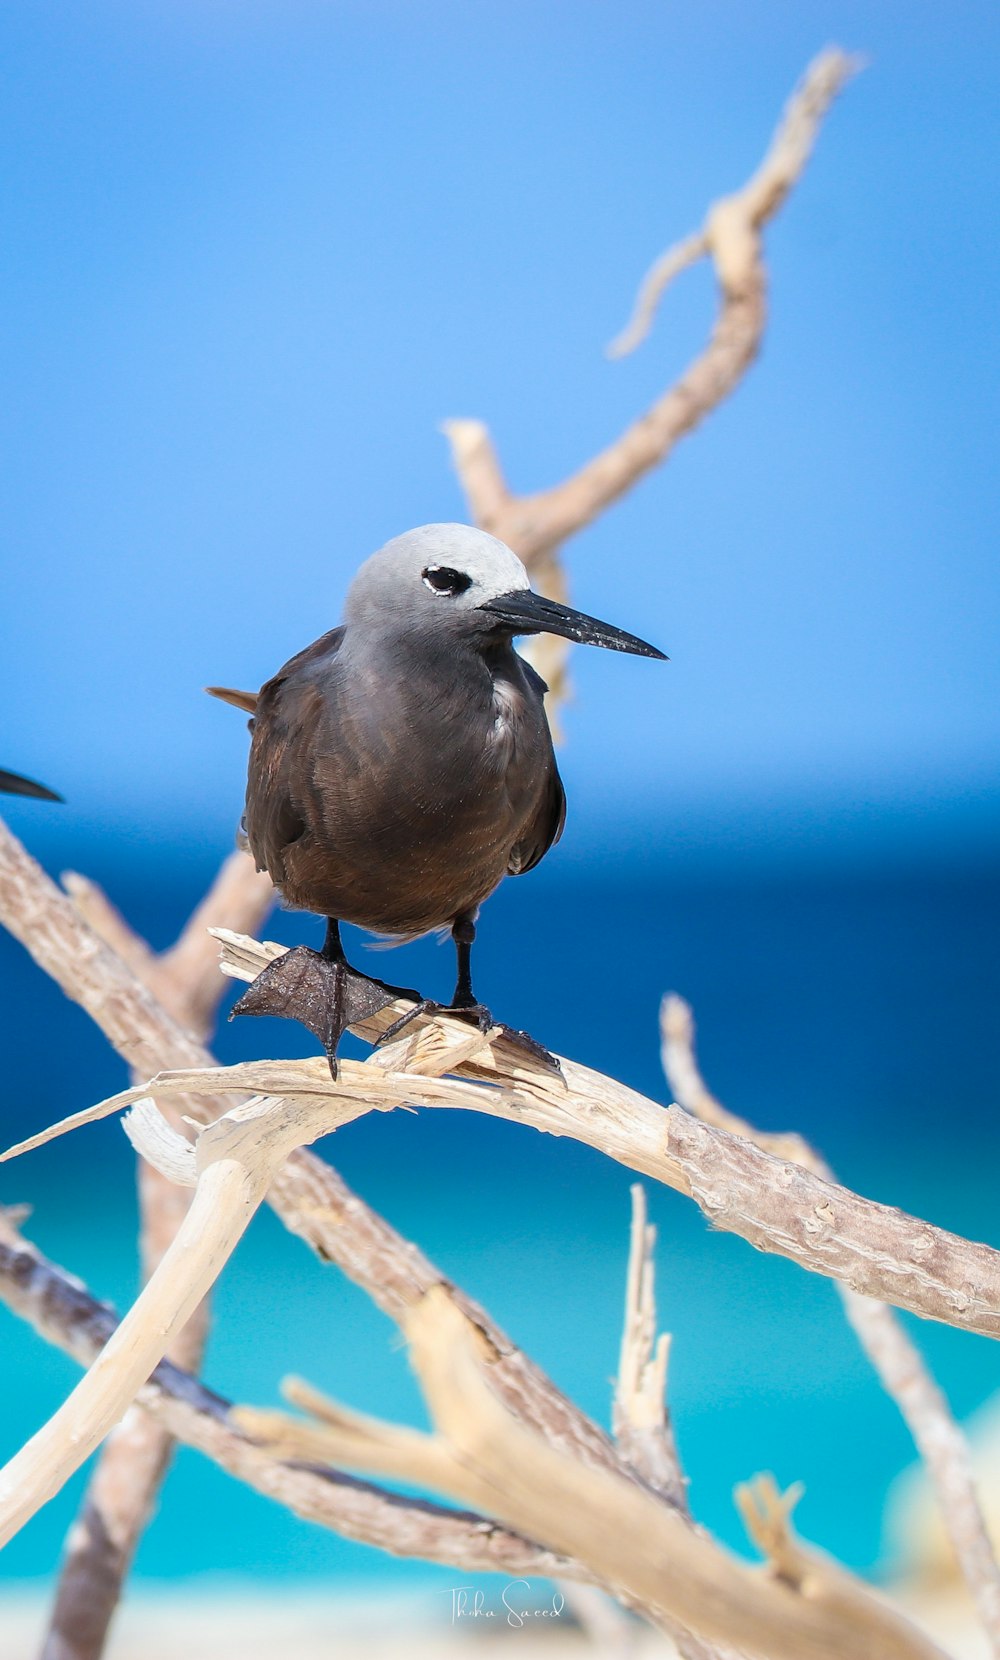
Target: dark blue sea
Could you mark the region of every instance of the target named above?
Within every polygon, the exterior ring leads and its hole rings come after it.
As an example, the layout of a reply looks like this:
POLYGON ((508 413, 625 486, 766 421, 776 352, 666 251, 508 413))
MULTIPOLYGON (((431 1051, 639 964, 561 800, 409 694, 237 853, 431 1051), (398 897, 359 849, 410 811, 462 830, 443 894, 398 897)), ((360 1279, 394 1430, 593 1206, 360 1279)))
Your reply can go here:
MULTIPOLYGON (((505 886, 483 913, 476 989, 503 1019, 660 1100, 668 1099, 658 1064, 657 1009, 664 989, 679 990, 695 1005, 703 1070, 725 1102, 763 1127, 803 1131, 856 1190, 972 1236, 1000 1242, 997 1198, 1000 866, 981 849, 961 858, 885 845, 854 859, 635 859, 623 867, 592 852, 505 886)), ((805 1536, 865 1570, 883 1567, 882 1509, 888 1483, 912 1458, 906 1432, 848 1331, 831 1284, 709 1229, 692 1203, 661 1187, 648 1192, 657 1228, 660 1322, 674 1333, 669 1392, 695 1513, 725 1540, 741 1544, 731 1488, 760 1469, 807 1487, 798 1517, 805 1536)), ((606 1423, 620 1327, 632 1174, 576 1144, 468 1115, 402 1112, 368 1117, 320 1145, 355 1188, 477 1298, 584 1408, 606 1423)), ((206 1381, 243 1402, 274 1403, 281 1375, 294 1370, 355 1407, 420 1423, 423 1410, 396 1330, 335 1269, 322 1266, 263 1210, 218 1284, 206 1381)), ((298 1521, 182 1450, 138 1559, 145 1579, 215 1576, 384 1584, 436 1579, 427 1567, 395 1562, 298 1521)), ((122 1306, 135 1291, 135 1208, 130 1151, 117 1122, 104 1123, 0 1169, 0 1200, 32 1204, 31 1234, 48 1254, 122 1306)), ((5 936, 0 941, 3 1013, 2 1134, 4 1144, 124 1086, 124 1069, 90 1025, 5 936)), ((159 946, 168 943, 215 868, 212 850, 152 854, 139 848, 125 857, 95 852, 89 864, 135 924, 159 946)), ((68 1392, 77 1370, 0 1308, 0 1451, 11 1453, 68 1392)), ((909 1323, 959 1414, 968 1414, 1000 1385, 1000 1349, 987 1341, 915 1321, 909 1323)), ((4 1580, 50 1575, 81 1489, 79 1477, 3 1553, 4 1580)), ((224 1024, 217 1046, 221 1059, 310 1052, 310 1039, 286 1022, 224 1024)), ((450 949, 422 941, 376 970, 446 995, 453 973, 450 949)), ((289 941, 318 938, 318 923, 279 912, 266 932, 289 941)))

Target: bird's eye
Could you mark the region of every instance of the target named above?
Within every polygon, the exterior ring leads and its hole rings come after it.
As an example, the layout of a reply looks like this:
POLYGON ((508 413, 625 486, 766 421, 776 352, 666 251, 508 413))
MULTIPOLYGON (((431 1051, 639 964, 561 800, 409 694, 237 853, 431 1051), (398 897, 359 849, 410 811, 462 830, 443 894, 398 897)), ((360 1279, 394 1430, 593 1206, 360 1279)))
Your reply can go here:
POLYGON ((436 594, 454 597, 466 591, 472 584, 471 576, 449 567, 429 566, 422 572, 422 580, 429 589, 436 594))

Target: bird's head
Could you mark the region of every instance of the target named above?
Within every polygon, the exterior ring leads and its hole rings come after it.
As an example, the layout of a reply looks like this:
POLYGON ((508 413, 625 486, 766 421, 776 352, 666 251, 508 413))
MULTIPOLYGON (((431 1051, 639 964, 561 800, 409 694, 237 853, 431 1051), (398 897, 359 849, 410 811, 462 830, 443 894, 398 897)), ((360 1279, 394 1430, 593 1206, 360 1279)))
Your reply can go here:
POLYGON ((662 659, 664 654, 639 638, 533 592, 523 562, 500 540, 476 528, 460 524, 433 524, 420 527, 391 540, 361 566, 348 592, 344 617, 349 628, 354 625, 482 639, 547 633, 616 650, 662 659))

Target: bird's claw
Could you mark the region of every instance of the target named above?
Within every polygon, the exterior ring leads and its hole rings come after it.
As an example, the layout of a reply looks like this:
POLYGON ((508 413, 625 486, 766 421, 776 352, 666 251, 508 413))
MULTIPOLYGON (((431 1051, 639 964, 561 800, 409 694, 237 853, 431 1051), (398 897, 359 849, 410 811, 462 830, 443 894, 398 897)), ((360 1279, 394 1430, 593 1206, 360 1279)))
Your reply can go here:
POLYGON ((369 1018, 397 999, 397 991, 356 972, 343 962, 331 961, 309 948, 301 946, 287 952, 266 967, 248 987, 232 1009, 230 1017, 241 1015, 272 1016, 297 1020, 318 1038, 326 1053, 333 1079, 338 1075, 337 1048, 346 1028, 369 1018))
POLYGON ((424 1014, 433 1014, 441 1011, 441 1005, 426 999, 418 999, 412 1008, 391 1022, 375 1041, 374 1047, 378 1048, 393 1040, 417 1017, 424 1014))
POLYGON ((443 1015, 475 1024, 483 1034, 495 1029, 502 1041, 522 1050, 537 1062, 561 1075, 561 1068, 556 1057, 526 1032, 495 1021, 489 1009, 480 1003, 459 1006, 445 1005, 424 998, 390 1024, 377 1040, 376 1048, 399 1036, 413 1020, 422 1015, 443 1015))
POLYGON ((500 1022, 499 1027, 502 1040, 523 1051, 538 1063, 562 1077, 562 1071, 558 1058, 528 1033, 522 1029, 513 1028, 500 1022))

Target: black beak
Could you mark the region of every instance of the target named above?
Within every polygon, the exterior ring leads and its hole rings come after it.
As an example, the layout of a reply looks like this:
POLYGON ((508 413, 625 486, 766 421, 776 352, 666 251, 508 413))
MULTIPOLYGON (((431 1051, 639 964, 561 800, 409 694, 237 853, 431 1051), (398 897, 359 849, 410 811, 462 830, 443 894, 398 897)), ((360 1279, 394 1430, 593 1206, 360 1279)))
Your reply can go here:
POLYGON ((525 589, 502 595, 483 604, 480 609, 496 616, 510 627, 512 633, 519 635, 549 633, 582 643, 588 643, 614 650, 668 661, 664 653, 641 639, 592 617, 525 589))

